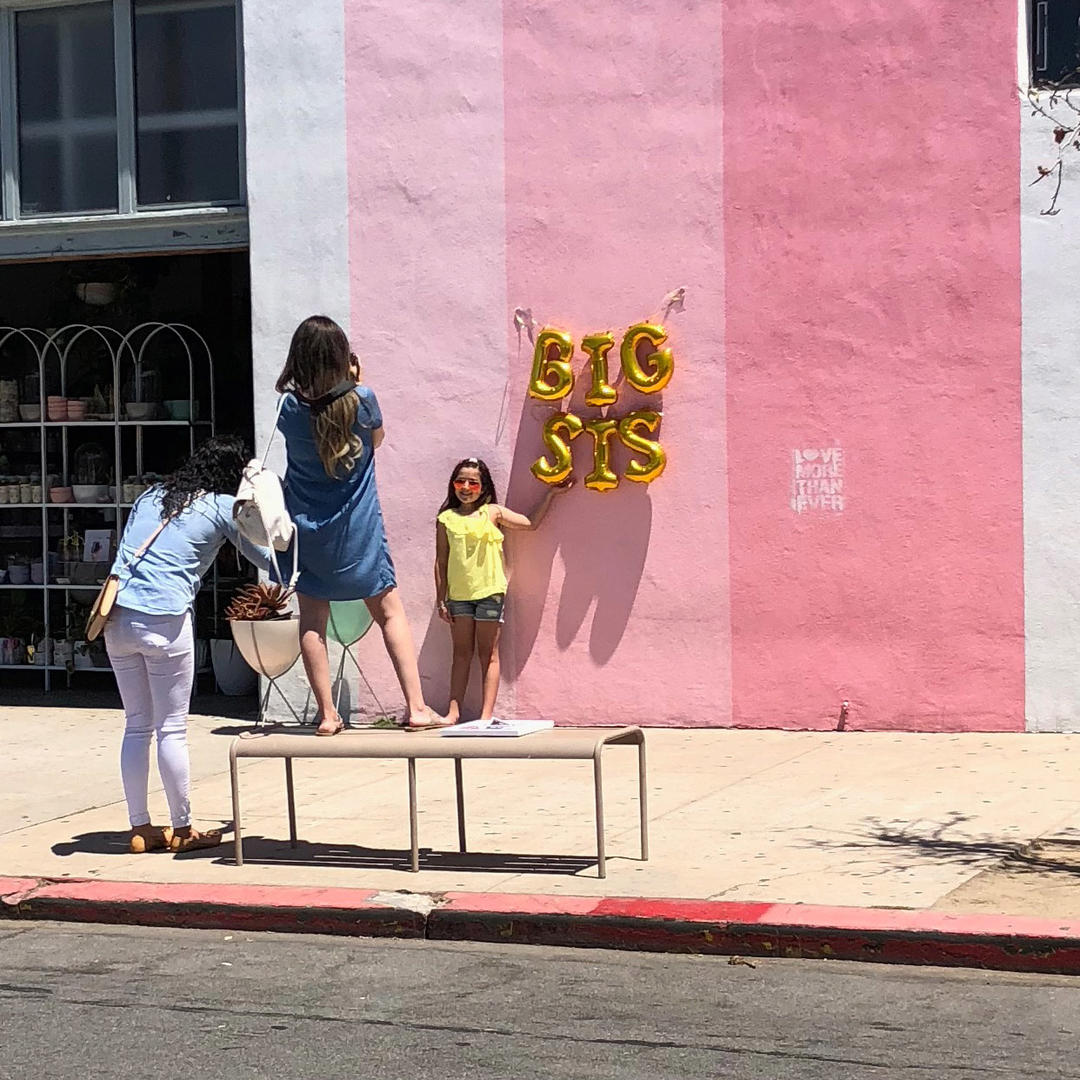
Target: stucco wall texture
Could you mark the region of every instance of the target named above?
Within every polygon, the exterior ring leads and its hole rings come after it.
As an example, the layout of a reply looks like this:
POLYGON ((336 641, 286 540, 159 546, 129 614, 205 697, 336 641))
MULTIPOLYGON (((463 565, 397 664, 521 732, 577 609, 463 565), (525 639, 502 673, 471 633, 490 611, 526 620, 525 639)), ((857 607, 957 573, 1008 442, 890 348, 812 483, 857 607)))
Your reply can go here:
MULTIPOLYGON (((446 705, 449 633, 433 614, 433 521, 453 463, 467 454, 485 457, 507 504, 528 513, 544 493, 528 468, 543 450, 539 429, 552 408, 526 397, 532 349, 511 318, 519 305, 575 338, 657 316, 664 294, 685 285, 685 309, 665 319, 678 367, 661 400, 668 471, 650 487, 625 482, 608 494, 583 489, 592 439, 574 443, 576 489, 559 499, 539 533, 510 538, 513 573, 503 651, 502 712, 574 723, 835 728, 845 700, 850 728, 1020 731, 1026 727, 1021 329, 1020 122, 1016 98, 1016 0, 985 0, 977 23, 930 0, 761 0, 757 3, 582 0, 345 0, 344 72, 351 332, 388 423, 378 478, 395 560, 432 704, 446 705)), ((380 644, 369 636, 359 651, 377 690, 393 699, 393 676, 380 644)), ((613 415, 652 404, 624 387, 613 415)), ((571 409, 590 416, 579 378, 571 409)))

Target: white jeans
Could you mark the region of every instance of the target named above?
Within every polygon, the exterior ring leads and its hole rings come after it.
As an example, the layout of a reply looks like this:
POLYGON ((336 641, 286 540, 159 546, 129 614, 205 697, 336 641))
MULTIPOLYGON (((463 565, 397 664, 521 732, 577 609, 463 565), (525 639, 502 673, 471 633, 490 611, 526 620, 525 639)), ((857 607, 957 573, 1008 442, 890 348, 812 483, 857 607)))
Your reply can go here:
POLYGON ((190 767, 187 740, 187 720, 194 673, 194 645, 190 615, 150 615, 118 607, 114 611, 105 629, 106 645, 127 718, 121 749, 121 772, 131 827, 149 824, 148 795, 150 740, 156 733, 158 766, 174 828, 190 825, 189 785, 190 767))

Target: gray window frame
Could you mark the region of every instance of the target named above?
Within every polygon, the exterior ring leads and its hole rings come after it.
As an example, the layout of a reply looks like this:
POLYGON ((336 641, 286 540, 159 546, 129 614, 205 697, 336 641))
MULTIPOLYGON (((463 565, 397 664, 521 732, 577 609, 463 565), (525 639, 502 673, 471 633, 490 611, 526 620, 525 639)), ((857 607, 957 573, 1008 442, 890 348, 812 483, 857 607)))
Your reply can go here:
MULTIPOLYGON (((236 0, 237 109, 239 188, 238 200, 140 205, 137 200, 137 153, 134 69, 133 0, 0 0, 0 229, 43 223, 54 227, 76 221, 115 223, 119 221, 140 222, 206 210, 229 210, 246 208, 247 196, 246 183, 242 13, 240 0, 236 0), (109 4, 112 8, 114 41, 117 124, 117 210, 21 215, 19 190, 19 152, 15 23, 17 12, 74 6, 85 3, 109 4)), ((175 10, 222 6, 222 0, 176 0, 175 10)))

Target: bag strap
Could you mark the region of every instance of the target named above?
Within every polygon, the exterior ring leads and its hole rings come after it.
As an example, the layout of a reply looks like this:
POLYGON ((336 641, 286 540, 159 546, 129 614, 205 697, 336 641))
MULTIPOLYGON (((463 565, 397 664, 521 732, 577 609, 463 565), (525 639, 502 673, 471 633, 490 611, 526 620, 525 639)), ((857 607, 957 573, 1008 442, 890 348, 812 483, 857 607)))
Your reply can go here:
POLYGON ((176 511, 160 522, 158 526, 148 538, 121 567, 120 573, 128 571, 134 563, 141 559, 159 537, 167 525, 178 517, 180 511, 176 511))
POLYGON ((280 396, 276 412, 274 426, 260 462, 261 466, 265 468, 274 439, 279 430, 278 425, 283 409, 286 400, 289 395, 288 390, 280 396))

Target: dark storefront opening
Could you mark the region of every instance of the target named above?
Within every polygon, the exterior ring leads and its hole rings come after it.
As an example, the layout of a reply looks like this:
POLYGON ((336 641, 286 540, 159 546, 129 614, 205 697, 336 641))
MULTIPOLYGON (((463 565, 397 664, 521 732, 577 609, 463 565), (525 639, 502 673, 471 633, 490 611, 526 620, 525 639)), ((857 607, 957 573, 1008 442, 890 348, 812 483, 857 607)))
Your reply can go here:
MULTIPOLYGON (((21 335, 8 335, 0 349, 0 382, 7 397, 0 423, 0 573, 0 702, 119 704, 114 682, 100 655, 69 654, 78 644, 80 621, 96 590, 70 576, 76 548, 88 543, 90 532, 117 530, 117 512, 103 503, 121 503, 120 528, 133 495, 184 459, 192 442, 210 435, 209 366, 196 346, 196 391, 190 394, 187 353, 177 333, 158 333, 144 353, 136 389, 133 363, 122 359, 116 400, 108 400, 113 385, 112 356, 103 336, 87 332, 73 344, 67 362, 65 397, 73 403, 68 424, 49 419, 34 425, 39 360, 21 335), (102 503, 53 505, 48 484, 67 464, 68 484, 101 485, 102 503), (127 402, 146 403, 146 424, 132 419, 127 402), (18 392, 18 422, 3 422, 11 416, 13 387, 18 392), (45 439, 47 471, 42 476, 41 439, 45 439), (47 558, 41 556, 44 529, 48 529, 47 558), (120 441, 120 475, 116 475, 117 436, 120 441), (43 638, 50 656, 39 655, 43 638), (45 695, 47 667, 51 693, 45 695), (22 583, 29 565, 32 579, 22 583)), ((204 337, 211 357, 217 433, 238 433, 252 444, 253 414, 249 270, 246 250, 153 256, 0 264, 0 327, 32 328, 48 333, 82 324, 105 328, 110 341, 145 323, 183 324, 204 337)), ((229 547, 217 565, 218 594, 205 587, 197 606, 196 636, 200 641, 198 691, 208 694, 217 686, 210 663, 209 639, 226 631, 219 612, 238 579, 251 579, 247 567, 239 569, 229 547)), ((46 351, 41 399, 61 395, 58 353, 46 351)), ((250 698, 234 702, 245 708, 250 698)))

